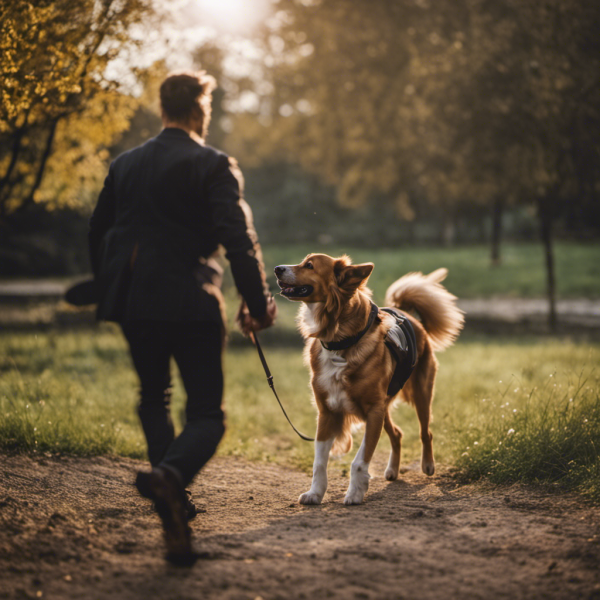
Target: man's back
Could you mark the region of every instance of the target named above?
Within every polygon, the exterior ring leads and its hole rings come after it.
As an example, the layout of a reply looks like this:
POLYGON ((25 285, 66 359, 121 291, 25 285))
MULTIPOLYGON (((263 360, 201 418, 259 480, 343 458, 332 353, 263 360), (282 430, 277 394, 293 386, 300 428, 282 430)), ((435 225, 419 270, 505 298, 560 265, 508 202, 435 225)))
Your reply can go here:
POLYGON ((183 129, 167 128, 143 145, 119 156, 112 164, 96 209, 90 223, 90 243, 101 296, 98 318, 110 320, 148 319, 174 321, 220 320, 219 298, 213 286, 201 286, 211 278, 211 271, 199 262, 213 254, 220 243, 226 247, 238 287, 250 305, 255 302, 258 313, 264 300, 264 276, 256 256, 258 247, 242 206, 239 182, 226 155, 196 142, 183 129))
MULTIPOLYGON (((218 162, 223 169, 229 160, 225 155, 209 147, 198 144, 181 129, 170 128, 162 131, 159 135, 140 146, 119 156, 112 165, 115 193, 118 200, 116 207, 115 225, 137 226, 141 221, 154 226, 168 223, 191 230, 201 239, 206 247, 205 254, 212 254, 218 244, 213 240, 210 244, 210 216, 207 212, 206 178, 215 172, 218 162)), ((231 194, 239 194, 237 187, 233 181, 231 194)))

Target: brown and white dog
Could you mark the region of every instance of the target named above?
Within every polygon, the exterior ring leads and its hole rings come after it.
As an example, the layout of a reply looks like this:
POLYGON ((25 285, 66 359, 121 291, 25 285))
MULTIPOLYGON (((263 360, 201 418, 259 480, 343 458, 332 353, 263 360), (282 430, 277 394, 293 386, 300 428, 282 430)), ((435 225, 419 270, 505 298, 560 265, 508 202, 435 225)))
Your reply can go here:
MULTIPOLYGON (((373 323, 359 341, 347 349, 335 352, 325 349, 321 342, 336 342, 356 335, 366 328, 371 310, 371 292, 365 285, 374 267, 372 263, 353 265, 347 256, 335 258, 322 254, 310 254, 300 264, 277 266, 275 271, 282 295, 290 300, 303 302, 298 314, 299 329, 306 341, 305 360, 311 371, 311 383, 318 412, 313 478, 310 490, 298 497, 301 504, 320 504, 327 489, 327 465, 330 452, 346 454, 352 447, 351 426, 364 421, 366 425, 363 441, 352 463, 350 483, 344 502, 349 505, 362 503, 369 484, 369 466, 383 428, 389 436, 392 448, 385 474, 387 480, 397 480, 399 471, 402 431, 392 420, 391 411, 394 398, 386 393, 397 362, 384 343, 385 334, 395 323, 394 317, 380 310, 373 323)), ((414 370, 398 396, 415 407, 419 419, 422 448, 421 469, 428 475, 432 475, 435 469, 431 433, 429 427, 435 378, 438 366, 433 350, 442 350, 452 345, 463 325, 463 312, 455 305, 456 298, 439 283, 447 276, 447 269, 439 269, 426 276, 419 273, 407 274, 391 285, 386 294, 385 305, 418 313, 420 320, 406 313, 415 331, 418 357, 414 370)))

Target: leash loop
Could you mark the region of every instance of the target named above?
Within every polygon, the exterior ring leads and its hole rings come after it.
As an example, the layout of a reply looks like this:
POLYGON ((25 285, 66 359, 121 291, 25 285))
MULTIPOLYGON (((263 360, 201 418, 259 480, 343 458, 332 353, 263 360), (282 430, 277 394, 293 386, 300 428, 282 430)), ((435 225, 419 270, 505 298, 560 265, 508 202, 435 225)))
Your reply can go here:
POLYGON ((283 406, 279 398, 275 389, 273 377, 270 371, 256 333, 254 332, 249 332, 256 347, 264 370, 266 375, 269 386, 273 392, 284 415, 292 428, 300 438, 306 441, 314 441, 314 438, 309 437, 299 431, 293 424, 283 406))

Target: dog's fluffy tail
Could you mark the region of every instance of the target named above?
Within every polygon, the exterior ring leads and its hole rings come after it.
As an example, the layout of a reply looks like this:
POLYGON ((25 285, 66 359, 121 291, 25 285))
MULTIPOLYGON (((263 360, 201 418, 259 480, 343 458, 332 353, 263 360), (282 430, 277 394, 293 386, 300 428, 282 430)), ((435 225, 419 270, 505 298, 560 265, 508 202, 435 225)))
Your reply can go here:
POLYGON ((331 451, 331 455, 340 456, 346 454, 352 449, 353 442, 352 433, 358 428, 364 426, 364 423, 356 415, 350 414, 345 414, 340 429, 336 432, 336 436, 331 451))
POLYGON ((395 307, 407 312, 413 310, 418 313, 429 336, 434 350, 444 350, 453 344, 464 324, 464 313, 456 305, 457 298, 446 290, 440 283, 446 278, 448 271, 444 268, 440 268, 427 275, 420 273, 409 273, 396 281, 387 290, 385 300, 386 306, 395 307))
POLYGON ((345 430, 336 437, 332 446, 331 453, 336 456, 341 456, 347 454, 352 448, 353 443, 353 439, 350 430, 345 430))

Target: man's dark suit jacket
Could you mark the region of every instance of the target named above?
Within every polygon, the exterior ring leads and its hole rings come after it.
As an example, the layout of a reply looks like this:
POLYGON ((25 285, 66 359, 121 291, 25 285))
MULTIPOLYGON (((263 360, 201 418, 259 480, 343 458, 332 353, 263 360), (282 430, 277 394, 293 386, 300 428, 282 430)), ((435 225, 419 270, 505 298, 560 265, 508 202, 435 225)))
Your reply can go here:
POLYGON ((121 155, 112 163, 90 223, 89 240, 92 264, 99 291, 98 319, 122 322, 138 319, 169 321, 221 320, 220 293, 213 284, 215 273, 206 262, 220 244, 224 246, 237 288, 246 301, 252 316, 259 318, 265 314, 268 293, 259 248, 248 205, 241 199, 236 167, 225 154, 196 142, 184 130, 168 128, 141 146, 121 155))

